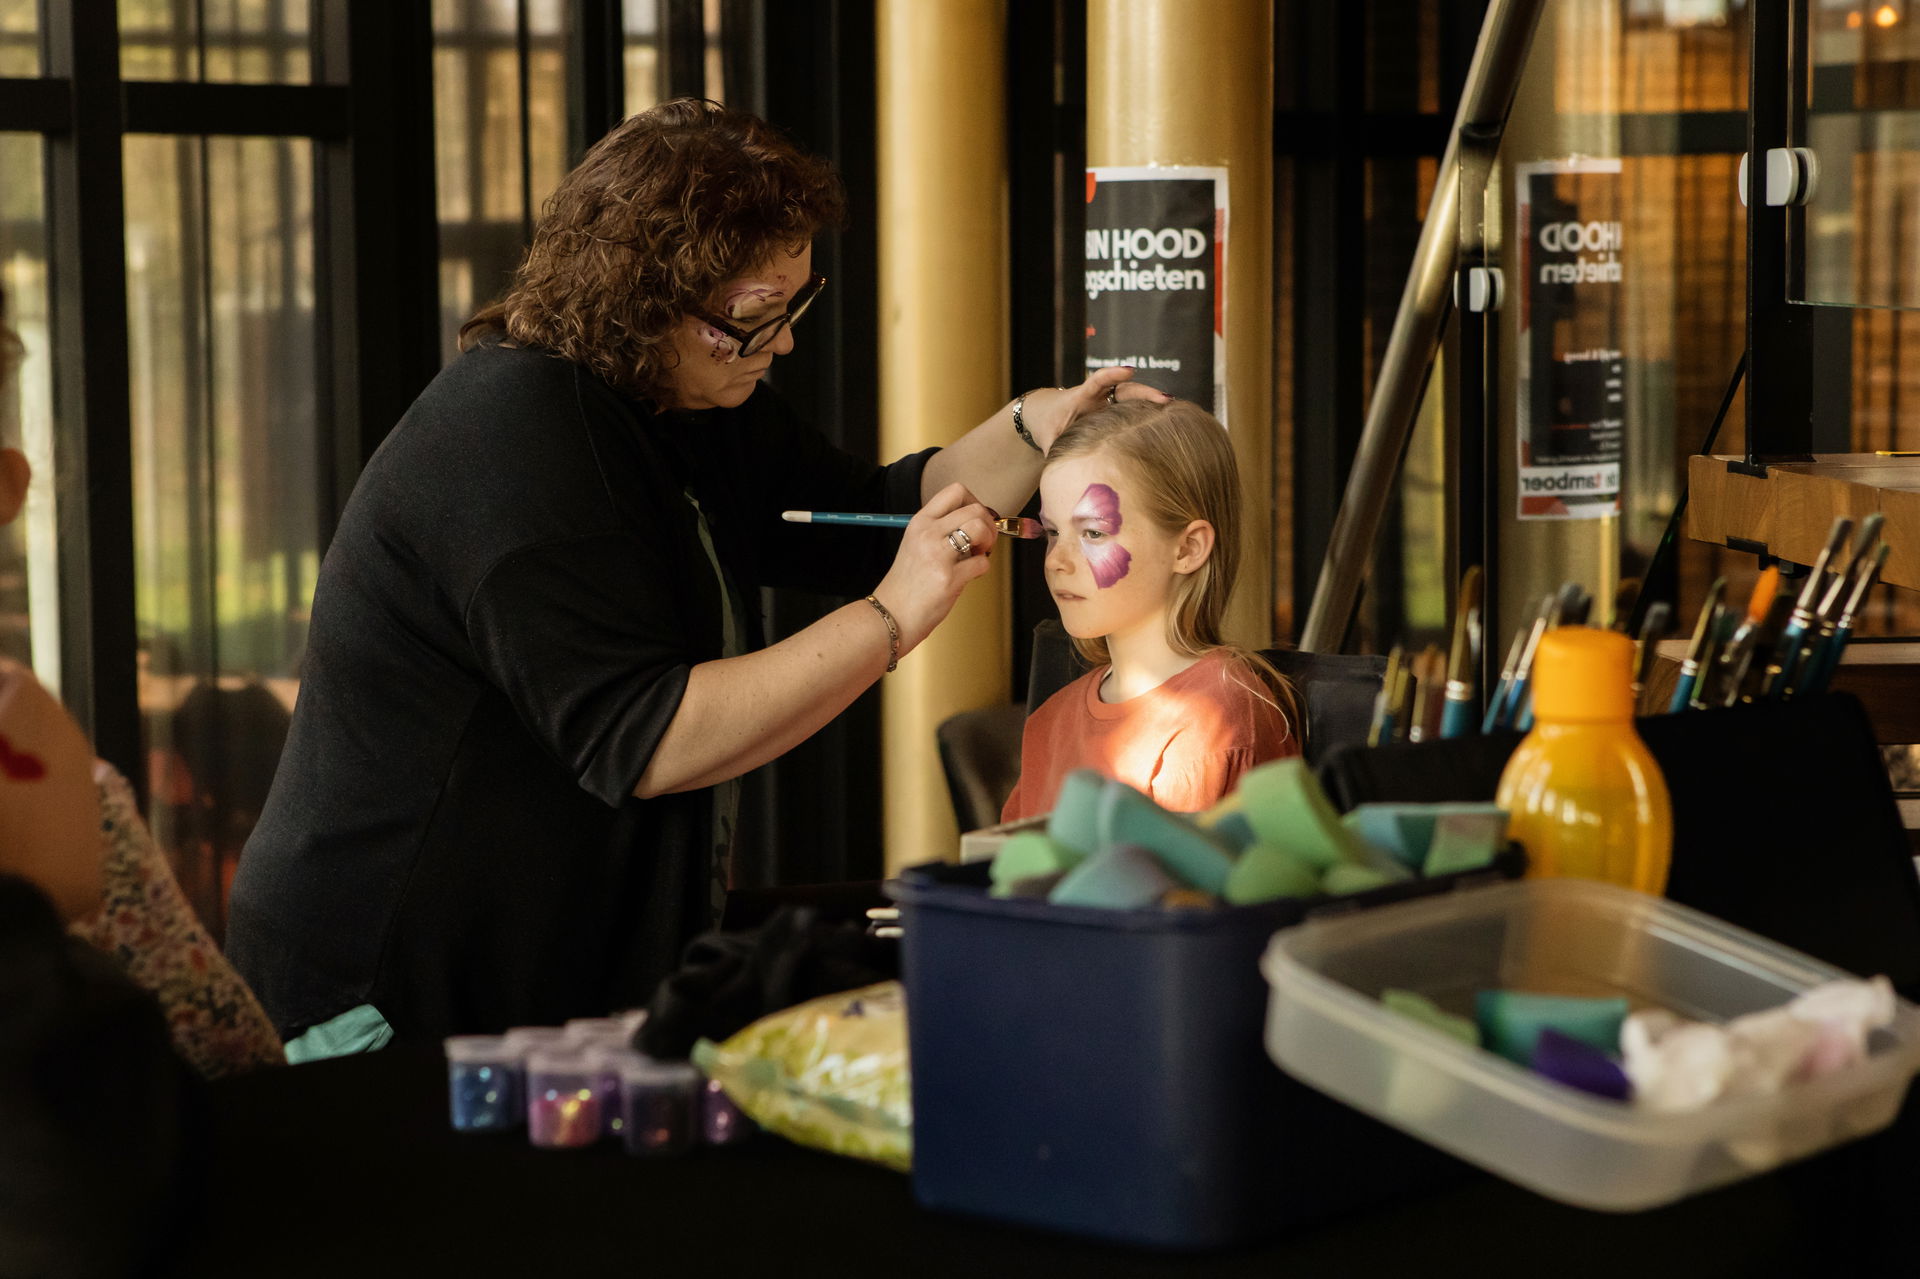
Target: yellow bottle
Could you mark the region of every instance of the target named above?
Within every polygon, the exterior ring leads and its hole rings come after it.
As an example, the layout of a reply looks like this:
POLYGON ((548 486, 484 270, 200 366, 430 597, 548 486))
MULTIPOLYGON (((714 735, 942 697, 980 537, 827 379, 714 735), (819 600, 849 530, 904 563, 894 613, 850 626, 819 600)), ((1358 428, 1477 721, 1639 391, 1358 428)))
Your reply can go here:
POLYGON ((1664 892, 1671 861, 1672 823, 1669 794, 1658 766, 1633 728, 1632 641, 1623 633, 1584 627, 1566 627, 1549 632, 1540 640, 1532 675, 1535 726, 1512 755, 1500 779, 1495 801, 1511 813, 1509 833, 1529 854, 1529 876, 1561 876, 1605 880, 1658 896, 1664 892))

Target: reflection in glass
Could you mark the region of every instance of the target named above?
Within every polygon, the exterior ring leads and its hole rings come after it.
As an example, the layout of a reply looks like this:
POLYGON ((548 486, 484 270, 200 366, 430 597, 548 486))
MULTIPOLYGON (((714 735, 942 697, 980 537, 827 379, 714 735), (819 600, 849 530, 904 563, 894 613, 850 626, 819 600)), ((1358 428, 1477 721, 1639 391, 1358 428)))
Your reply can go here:
POLYGON ((35 475, 22 516, 0 531, 0 655, 34 666, 44 685, 57 692, 61 679, 57 582, 57 483, 52 444, 51 370, 45 211, 43 203, 42 142, 39 135, 0 133, 0 171, 9 177, 0 187, 0 284, 6 289, 8 322, 21 339, 25 355, 11 383, 0 391, 0 445, 23 449, 35 475))
POLYGON ((483 4, 436 0, 433 8, 436 181, 440 228, 442 340, 443 358, 457 354, 457 328, 480 307, 506 290, 541 207, 568 168, 565 6, 557 0, 491 0, 483 4), (524 18, 526 58, 521 57, 521 23, 524 18))
POLYGON ((1818 159, 1818 182, 1806 207, 1801 301, 1883 307, 1920 307, 1920 200, 1920 98, 1914 73, 1920 66, 1920 6, 1902 0, 1828 0, 1813 6, 1807 143, 1818 159))
POLYGON ((135 604, 141 642, 139 691, 149 763, 150 823, 200 914, 218 934, 235 861, 264 801, 294 702, 319 556, 319 446, 315 418, 312 144, 304 139, 132 136, 124 149, 136 567, 135 604))
POLYGON ((311 82, 310 0, 199 0, 191 5, 172 0, 118 0, 118 14, 121 38, 121 73, 125 79, 252 83, 302 84, 311 82))
POLYGON ((0 77, 34 77, 40 74, 38 22, 38 0, 0 0, 0 77))

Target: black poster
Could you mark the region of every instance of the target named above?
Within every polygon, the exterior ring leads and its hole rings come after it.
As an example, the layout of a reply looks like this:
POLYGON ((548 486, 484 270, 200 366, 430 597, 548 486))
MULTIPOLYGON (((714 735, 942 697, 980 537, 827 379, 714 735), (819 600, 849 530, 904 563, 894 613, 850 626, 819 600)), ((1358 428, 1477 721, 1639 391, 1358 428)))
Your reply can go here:
POLYGON ((1223 321, 1227 184, 1225 168, 1129 168, 1088 169, 1085 289, 1087 302, 1086 362, 1088 370, 1131 364, 1140 380, 1201 405, 1226 423, 1223 321))

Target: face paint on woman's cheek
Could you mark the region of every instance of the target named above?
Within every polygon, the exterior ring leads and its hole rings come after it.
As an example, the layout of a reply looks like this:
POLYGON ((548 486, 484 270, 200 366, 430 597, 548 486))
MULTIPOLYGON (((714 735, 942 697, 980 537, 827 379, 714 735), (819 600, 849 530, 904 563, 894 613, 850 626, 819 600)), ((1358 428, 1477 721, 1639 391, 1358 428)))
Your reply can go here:
POLYGON ((1091 484, 1084 492, 1073 512, 1075 526, 1094 529, 1104 534, 1106 540, 1089 544, 1083 541, 1084 554, 1097 587, 1101 589, 1112 587, 1128 574, 1131 553, 1112 539, 1123 526, 1118 494, 1105 484, 1091 484))
POLYGON ((730 336, 708 325, 702 325, 699 330, 699 337, 710 344, 709 358, 715 363, 726 364, 732 363, 737 357, 738 351, 736 344, 730 336))
POLYGON ((724 310, 728 318, 737 320, 768 311, 786 296, 785 289, 754 286, 736 289, 724 299, 724 310))

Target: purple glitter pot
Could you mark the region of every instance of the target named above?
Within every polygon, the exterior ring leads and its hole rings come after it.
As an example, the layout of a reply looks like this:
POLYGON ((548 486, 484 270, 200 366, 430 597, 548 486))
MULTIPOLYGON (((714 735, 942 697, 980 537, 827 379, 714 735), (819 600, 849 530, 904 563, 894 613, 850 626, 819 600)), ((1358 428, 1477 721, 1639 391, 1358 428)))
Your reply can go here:
POLYGON ((623 1066, 631 1059, 646 1060, 637 1051, 615 1042, 593 1040, 581 1047, 586 1065, 593 1078, 593 1088, 601 1104, 604 1135, 619 1136, 625 1127, 622 1076, 623 1066))
POLYGON ((723 1146, 745 1139, 757 1131, 757 1125, 734 1104, 717 1081, 705 1079, 701 1088, 701 1133, 703 1141, 708 1145, 723 1146))
POLYGON ((455 1036, 444 1040, 449 1079, 449 1103, 451 1126, 458 1131, 504 1131, 518 1126, 524 1119, 521 1058, 499 1036, 455 1036))
POLYGON ((625 1145, 630 1154, 648 1156, 683 1154, 694 1146, 699 1123, 701 1075, 686 1062, 659 1062, 634 1052, 620 1063, 621 1089, 625 1145))
POLYGON ((582 1051, 573 1047, 541 1048, 530 1055, 527 1066, 527 1118, 531 1145, 552 1148, 590 1146, 603 1135, 603 1109, 601 1097, 595 1090, 595 1078, 582 1051))

